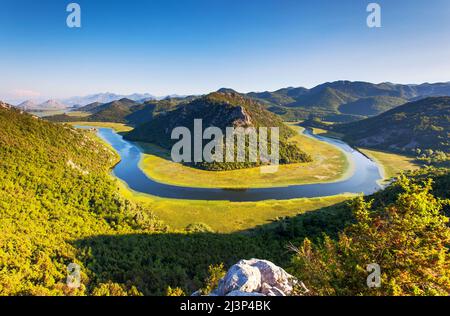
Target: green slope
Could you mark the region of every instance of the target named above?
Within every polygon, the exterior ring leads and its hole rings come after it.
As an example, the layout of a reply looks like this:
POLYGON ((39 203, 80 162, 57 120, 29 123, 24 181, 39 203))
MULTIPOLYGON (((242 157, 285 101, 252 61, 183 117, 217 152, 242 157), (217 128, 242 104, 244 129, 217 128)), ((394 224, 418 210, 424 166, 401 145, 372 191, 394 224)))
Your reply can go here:
POLYGON ((117 192, 117 184, 109 177, 109 168, 117 162, 117 157, 112 151, 95 140, 91 132, 75 130, 67 126, 53 124, 23 113, 0 103, 0 295, 43 295, 86 294, 91 293, 99 284, 99 280, 89 268, 82 254, 73 242, 77 239, 100 235, 110 235, 123 234, 131 231, 143 233, 159 230, 159 222, 153 219, 150 211, 120 197, 117 192), (67 265, 73 262, 81 264, 83 285, 79 290, 71 290, 66 285, 67 265))
POLYGON ((77 111, 83 112, 94 113, 98 111, 104 103, 96 102, 92 103, 91 103, 82 107, 77 108, 77 111))
POLYGON ((396 97, 384 96, 373 96, 375 97, 360 98, 355 101, 347 103, 342 105, 338 108, 341 113, 345 114, 349 114, 365 116, 374 116, 382 113, 392 109, 400 105, 407 103, 407 100, 400 98, 396 97))
POLYGON ((413 153, 417 153, 417 149, 423 150, 437 150, 446 153, 450 153, 450 97, 433 97, 405 104, 375 117, 352 123, 336 126, 333 130, 345 134, 345 139, 359 146, 371 147, 388 150, 398 150, 413 153))
POLYGON ((109 122, 126 123, 126 117, 132 113, 133 113, 132 107, 137 105, 138 103, 132 100, 126 99, 120 99, 122 100, 115 101, 105 104, 101 105, 95 109, 95 113, 88 117, 87 120, 97 122, 109 122))
POLYGON ((314 108, 335 112, 338 112, 339 105, 354 101, 355 97, 352 96, 335 89, 327 87, 325 89, 305 95, 301 96, 297 99, 295 103, 288 105, 291 107, 314 108))

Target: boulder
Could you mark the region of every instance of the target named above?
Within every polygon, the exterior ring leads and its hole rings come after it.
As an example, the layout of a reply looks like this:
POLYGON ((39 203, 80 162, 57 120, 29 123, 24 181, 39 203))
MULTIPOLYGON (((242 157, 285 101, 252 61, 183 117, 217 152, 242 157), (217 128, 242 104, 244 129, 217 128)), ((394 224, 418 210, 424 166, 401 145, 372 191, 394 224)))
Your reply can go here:
POLYGON ((238 291, 250 293, 259 291, 261 287, 261 274, 258 268, 240 262, 233 266, 232 266, 224 278, 222 282, 219 283, 218 291, 219 295, 226 295, 226 294, 234 291, 238 291))
POLYGON ((256 292, 249 292, 237 291, 233 291, 225 295, 228 296, 233 297, 242 296, 265 296, 264 294, 256 292))
POLYGON ((255 267, 260 271, 261 275, 261 282, 266 284, 271 287, 275 287, 283 293, 285 294, 289 294, 293 291, 293 286, 298 282, 293 276, 289 274, 283 269, 277 266, 271 262, 266 260, 250 259, 252 260, 242 260, 240 263, 255 267))
POLYGON ((242 260, 231 267, 223 279, 220 280, 217 288, 211 292, 211 296, 289 296, 293 291, 294 286, 299 285, 303 288, 304 292, 308 292, 302 283, 297 281, 292 275, 288 274, 285 270, 266 260, 254 259, 249 260, 242 260))

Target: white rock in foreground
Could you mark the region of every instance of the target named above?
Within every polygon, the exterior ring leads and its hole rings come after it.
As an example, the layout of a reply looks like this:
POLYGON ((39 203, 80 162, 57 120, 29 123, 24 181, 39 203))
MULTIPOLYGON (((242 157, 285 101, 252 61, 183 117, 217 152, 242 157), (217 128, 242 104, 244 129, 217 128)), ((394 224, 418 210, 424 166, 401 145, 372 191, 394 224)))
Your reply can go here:
POLYGON ((293 291, 294 286, 298 284, 304 288, 305 292, 307 291, 303 284, 298 282, 292 275, 288 274, 285 270, 266 260, 253 259, 249 260, 242 260, 231 267, 223 279, 220 280, 218 287, 209 295, 214 296, 289 296, 293 291))

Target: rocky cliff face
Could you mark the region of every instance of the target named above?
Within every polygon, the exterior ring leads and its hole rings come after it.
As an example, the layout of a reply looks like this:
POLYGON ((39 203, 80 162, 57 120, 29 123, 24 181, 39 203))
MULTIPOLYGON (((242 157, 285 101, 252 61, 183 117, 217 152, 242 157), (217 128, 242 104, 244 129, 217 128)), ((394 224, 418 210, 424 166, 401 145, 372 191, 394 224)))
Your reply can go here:
POLYGON ((0 102, 0 107, 3 108, 8 109, 12 107, 8 104, 1 101, 0 102))
MULTIPOLYGON (((242 260, 230 268, 226 275, 219 283, 218 287, 208 295, 211 296, 287 296, 292 295, 295 288, 297 294, 306 294, 308 291, 302 282, 301 282, 281 268, 269 261, 257 259, 242 260)), ((192 295, 197 296, 201 294, 197 292, 192 295)))

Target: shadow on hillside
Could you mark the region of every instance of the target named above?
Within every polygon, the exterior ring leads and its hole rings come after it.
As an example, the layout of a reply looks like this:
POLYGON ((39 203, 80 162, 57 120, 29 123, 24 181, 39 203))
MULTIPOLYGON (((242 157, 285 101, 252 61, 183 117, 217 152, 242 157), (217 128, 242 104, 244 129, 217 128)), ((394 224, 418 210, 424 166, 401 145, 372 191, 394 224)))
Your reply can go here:
POLYGON ((153 155, 167 160, 171 160, 171 155, 170 151, 161 147, 151 143, 139 142, 132 141, 132 143, 136 145, 144 154, 153 155))
POLYGON ((75 245, 84 256, 80 258, 84 263, 84 267, 94 273, 93 284, 111 281, 135 286, 146 295, 164 295, 168 286, 184 288, 188 293, 199 289, 207 275, 209 265, 223 263, 226 269, 242 259, 258 258, 270 260, 276 264, 284 267, 288 265, 293 253, 286 249, 290 242, 298 246, 306 235, 310 238, 320 237, 325 232, 334 237, 352 220, 345 202, 340 204, 257 227, 251 230, 229 234, 210 233, 206 232, 188 233, 135 234, 111 236, 96 236, 76 241, 75 245))

